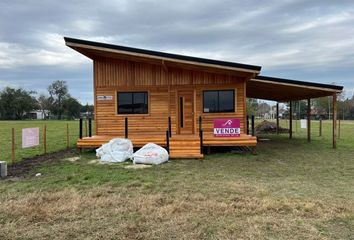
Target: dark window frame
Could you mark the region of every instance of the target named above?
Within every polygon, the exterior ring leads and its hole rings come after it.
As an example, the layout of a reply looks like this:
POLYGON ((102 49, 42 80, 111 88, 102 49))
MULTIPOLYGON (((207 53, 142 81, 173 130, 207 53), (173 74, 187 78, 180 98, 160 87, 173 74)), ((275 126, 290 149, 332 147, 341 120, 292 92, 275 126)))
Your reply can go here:
POLYGON ((149 114, 149 92, 147 91, 120 91, 116 93, 117 100, 117 104, 116 108, 118 116, 119 115, 144 115, 149 114), (132 101, 130 105, 132 105, 131 109, 133 110, 131 112, 120 112, 120 107, 119 94, 131 94, 131 101, 132 101), (144 103, 146 106, 143 111, 144 112, 135 112, 135 110, 133 109, 138 109, 134 107, 134 94, 145 94, 144 97, 144 103))
POLYGON ((212 113, 235 113, 236 111, 236 102, 235 104, 236 93, 235 89, 221 89, 217 90, 203 90, 203 113, 207 113, 205 114, 212 113), (220 111, 220 92, 224 92, 222 91, 232 91, 233 95, 232 102, 232 110, 228 111, 220 111), (205 93, 207 92, 217 92, 217 110, 215 111, 205 111, 205 93))

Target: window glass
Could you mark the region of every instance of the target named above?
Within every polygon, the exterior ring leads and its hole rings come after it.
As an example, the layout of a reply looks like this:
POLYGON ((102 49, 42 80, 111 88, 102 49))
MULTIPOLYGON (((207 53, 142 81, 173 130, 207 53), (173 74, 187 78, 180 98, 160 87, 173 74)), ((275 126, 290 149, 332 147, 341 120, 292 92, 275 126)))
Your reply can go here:
POLYGON ((227 90, 223 91, 219 91, 219 112, 234 112, 234 91, 232 90, 227 90))
POLYGON ((148 93, 146 92, 119 92, 118 94, 117 92, 118 98, 118 114, 144 114, 148 113, 148 93))
POLYGON ((133 113, 133 109, 131 105, 132 105, 132 94, 130 93, 118 93, 118 113, 121 114, 129 114, 133 113))
POLYGON ((234 112, 235 110, 234 106, 235 106, 234 90, 213 90, 209 91, 209 90, 203 92, 203 112, 205 113, 226 112, 234 112))
POLYGON ((203 107, 203 112, 217 112, 218 108, 218 92, 216 91, 204 91, 203 102, 204 102, 203 107))

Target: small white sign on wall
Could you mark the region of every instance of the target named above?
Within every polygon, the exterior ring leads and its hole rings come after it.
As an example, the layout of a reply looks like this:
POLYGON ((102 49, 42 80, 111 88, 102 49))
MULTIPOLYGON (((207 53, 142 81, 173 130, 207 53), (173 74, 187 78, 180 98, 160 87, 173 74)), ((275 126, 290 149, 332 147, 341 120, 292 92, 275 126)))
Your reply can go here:
POLYGON ((302 129, 306 129, 307 127, 307 119, 302 119, 301 118, 300 123, 302 129))
POLYGON ((36 128, 26 128, 22 129, 22 148, 27 148, 37 146, 39 145, 39 129, 38 127, 36 128))
POLYGON ((113 100, 113 96, 111 95, 98 95, 97 98, 98 101, 109 101, 113 100))

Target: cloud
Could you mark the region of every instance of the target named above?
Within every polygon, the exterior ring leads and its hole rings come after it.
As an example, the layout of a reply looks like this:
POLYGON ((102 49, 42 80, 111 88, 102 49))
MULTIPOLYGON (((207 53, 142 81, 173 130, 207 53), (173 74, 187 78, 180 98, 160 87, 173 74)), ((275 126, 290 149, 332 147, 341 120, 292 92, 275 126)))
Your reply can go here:
POLYGON ((84 102, 92 102, 92 64, 90 60, 64 45, 63 36, 74 37, 96 41, 169 52, 259 65, 263 65, 263 73, 275 76, 328 83, 334 81, 350 89, 354 88, 354 40, 350 36, 354 36, 354 2, 347 0, 340 1, 324 0, 244 1, 226 0, 220 1, 208 0, 164 1, 160 0, 116 1, 103 0, 98 4, 95 0, 81 1, 75 0, 65 4, 56 0, 40 1, 27 1, 5 0, 0 2, 1 13, 0 18, 0 77, 2 86, 10 83, 16 86, 24 86, 44 90, 53 80, 62 79, 67 81, 72 95, 84 102))

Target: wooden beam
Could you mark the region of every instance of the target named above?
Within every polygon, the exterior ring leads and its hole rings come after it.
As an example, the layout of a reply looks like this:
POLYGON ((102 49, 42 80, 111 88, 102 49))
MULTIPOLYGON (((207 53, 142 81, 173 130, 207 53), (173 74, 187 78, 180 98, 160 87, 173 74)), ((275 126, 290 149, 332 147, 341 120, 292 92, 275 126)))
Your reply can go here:
POLYGON ((311 99, 307 99, 307 138, 308 142, 311 142, 311 99))
POLYGON ((277 101, 276 108, 276 134, 279 134, 279 104, 277 101))
POLYGON ((292 130, 293 132, 292 125, 292 121, 293 117, 292 114, 293 116, 292 105, 292 101, 290 101, 289 108, 289 138, 292 139, 292 130))
POLYGON ((335 94, 333 94, 333 121, 332 119, 333 123, 333 137, 332 135, 333 141, 333 148, 336 149, 337 141, 337 95, 335 94))

